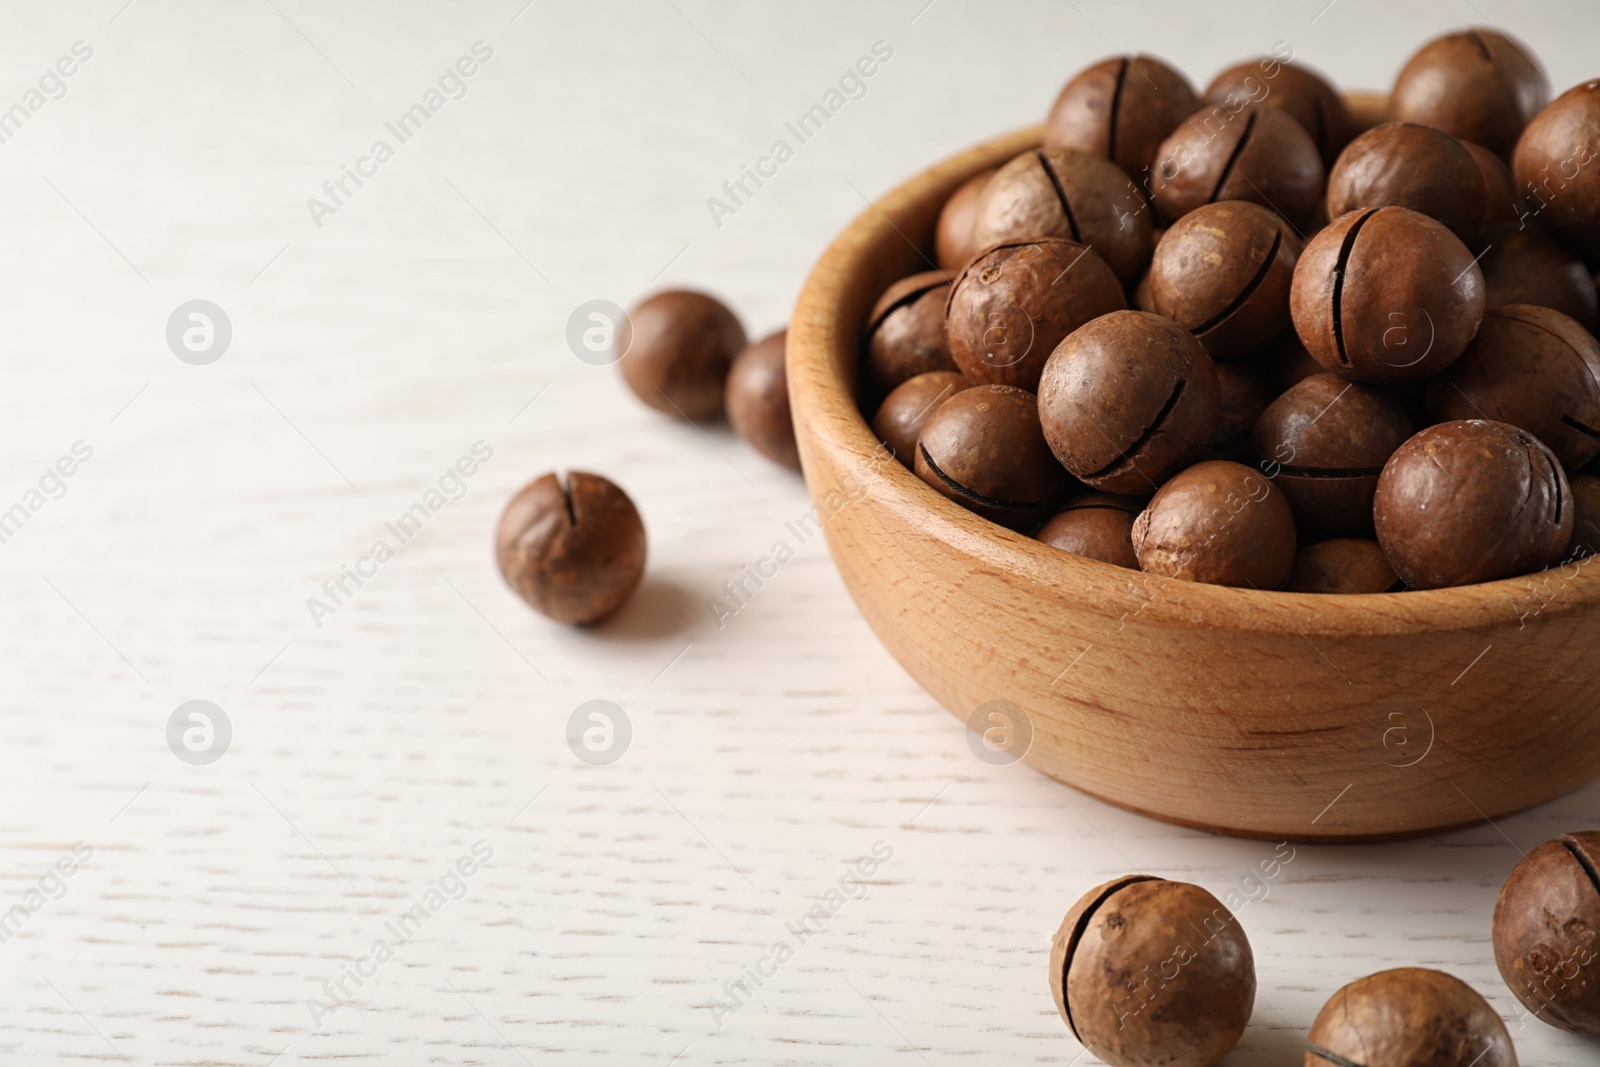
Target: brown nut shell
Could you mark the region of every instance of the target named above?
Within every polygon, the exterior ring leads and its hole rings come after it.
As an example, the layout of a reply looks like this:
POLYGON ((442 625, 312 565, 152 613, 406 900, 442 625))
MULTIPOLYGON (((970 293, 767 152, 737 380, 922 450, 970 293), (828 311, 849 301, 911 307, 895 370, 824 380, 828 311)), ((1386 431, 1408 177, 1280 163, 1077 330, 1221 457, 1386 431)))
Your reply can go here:
POLYGON ((1282 493, 1260 471, 1229 461, 1204 461, 1184 470, 1167 481, 1136 520, 1132 536, 1141 569, 1164 577, 1229 586, 1275 589, 1286 583, 1292 571, 1297 536, 1291 511, 1282 493))
POLYGON ((796 471, 801 469, 792 419, 786 379, 786 328, 746 347, 734 360, 725 386, 725 406, 730 425, 736 433, 770 461, 796 471))
MULTIPOLYGON (((1520 198, 1515 191, 1509 166, 1504 159, 1478 144, 1468 141, 1460 141, 1461 145, 1472 157, 1479 170, 1485 188, 1485 203, 1481 226, 1487 227, 1515 221, 1521 213, 1520 198)), ((1477 241, 1479 247, 1488 241, 1480 230, 1477 241)))
POLYGON ((944 329, 944 308, 950 288, 950 278, 939 271, 925 271, 898 280, 881 294, 868 318, 864 361, 866 395, 873 403, 904 381, 919 374, 942 370, 956 370, 944 329))
POLYGON ((1453 363, 1475 335, 1486 305, 1484 279, 1468 248, 1439 221, 1401 206, 1356 211, 1340 217, 1310 241, 1297 264, 1291 290, 1291 313, 1295 329, 1306 349, 1327 370, 1356 381, 1403 381, 1429 377, 1453 363))
POLYGON ((1252 202, 1224 201, 1197 208, 1169 227, 1156 249, 1150 271, 1151 298, 1156 310, 1192 332, 1214 358, 1237 356, 1264 346, 1290 327, 1289 298, 1294 269, 1303 244, 1281 216, 1252 202))
POLYGON ((1106 59, 1086 67, 1062 88, 1044 124, 1043 142, 1046 146, 1071 148, 1110 160, 1137 181, 1146 182, 1159 144, 1196 105, 1196 95, 1188 78, 1157 58, 1141 55, 1106 59))
POLYGON ((910 468, 914 465, 916 445, 923 429, 937 407, 956 393, 973 384, 957 371, 933 371, 910 378, 891 391, 880 406, 872 421, 872 429, 877 436, 904 465, 910 468))
POLYGON ((963 182, 947 200, 941 210, 935 230, 935 257, 940 269, 953 275, 966 265, 980 246, 974 241, 974 226, 978 197, 995 171, 991 169, 979 172, 963 182))
POLYGON ((1128 309, 1101 316, 1068 336, 1051 355, 1039 384, 1039 411, 1046 441, 1063 466, 1088 485, 1115 494, 1152 492, 1165 477, 1199 455, 1209 442, 1218 419, 1219 389, 1211 360, 1194 337, 1168 318, 1128 309))
POLYGON ((1568 90, 1535 116, 1517 143, 1511 162, 1515 187, 1523 199, 1525 216, 1535 219, 1559 239, 1581 253, 1591 264, 1600 258, 1600 150, 1593 130, 1600 125, 1600 79, 1593 79, 1568 90))
POLYGON ((1321 538, 1371 534, 1373 528, 1372 507, 1380 472, 1390 456, 1412 435, 1412 425, 1399 401, 1380 390, 1325 373, 1307 377, 1280 395, 1263 413, 1253 432, 1253 448, 1260 465, 1288 499, 1302 537, 1321 538))
POLYGON ((1296 554, 1293 569, 1285 589, 1294 592, 1347 595, 1383 593, 1395 590, 1399 583, 1379 544, 1375 540, 1354 538, 1338 538, 1305 545, 1296 554))
POLYGON ((1203 458, 1232 460, 1243 463, 1251 462, 1253 455, 1251 439, 1255 425, 1274 398, 1274 391, 1256 374, 1236 363, 1217 363, 1214 368, 1219 386, 1219 413, 1217 423, 1203 458))
POLYGON ((1418 968, 1401 968, 1377 973, 1350 983, 1333 995, 1318 1015, 1307 1037, 1314 1050, 1304 1053, 1304 1067, 1423 1067, 1518 1067, 1517 1057, 1505 1025, 1487 1001, 1469 986, 1444 972, 1418 968))
POLYGON ((1293 225, 1304 229, 1322 199, 1326 174, 1320 152, 1300 124, 1282 109, 1255 104, 1235 110, 1226 104, 1208 104, 1182 122, 1159 147, 1152 179, 1152 196, 1160 218, 1171 224, 1204 204, 1228 200, 1252 201, 1280 213, 1293 225))
POLYGON ((1542 1021, 1563 1030, 1592 1037, 1600 1035, 1600 832, 1571 833, 1533 849, 1514 869, 1499 894, 1493 920, 1494 953, 1499 972, 1518 1000, 1542 1021))
POLYGON ((914 470, 922 480, 951 500, 992 521, 1016 529, 1033 528, 1070 486, 1071 480, 1051 454, 1040 430, 1036 397, 1024 390, 1010 386, 989 384, 963 390, 940 405, 926 423, 915 451, 914 470))
POLYGON ((623 489, 601 476, 573 470, 564 484, 555 473, 546 474, 529 483, 508 501, 497 522, 494 542, 496 563, 507 584, 535 610, 561 623, 593 624, 612 614, 630 597, 642 578, 646 557, 646 533, 638 510, 623 489))
POLYGON ((1330 165, 1353 136, 1354 123, 1343 97, 1326 78, 1306 66, 1269 56, 1232 66, 1217 75, 1205 91, 1206 101, 1221 102, 1231 97, 1279 107, 1295 118, 1311 137, 1326 164, 1330 165))
POLYGON ((1565 559, 1570 560, 1585 560, 1600 553, 1600 478, 1592 474, 1569 474, 1569 484, 1574 514, 1574 528, 1565 559))
POLYGON ((1057 1009, 1073 1033, 1092 1053, 1114 1067, 1211 1067, 1237 1045, 1252 1012, 1255 994, 1254 960, 1250 944, 1235 916, 1211 894, 1197 885, 1132 875, 1095 888, 1078 901, 1068 913, 1051 943, 1050 982, 1057 1009))
POLYGON ((1144 198, 1122 170, 1105 159, 1075 149, 1043 147, 1021 153, 1001 167, 983 189, 975 208, 973 240, 978 249, 1014 239, 1045 236, 1064 237, 1090 247, 1114 270, 1123 286, 1134 285, 1149 264, 1153 244, 1152 215, 1144 198))
POLYGON ((1568 469, 1579 469, 1600 454, 1600 341, 1570 318, 1549 308, 1525 304, 1490 308, 1476 338, 1459 359, 1428 386, 1428 408, 1435 422, 1468 419, 1489 419, 1518 426, 1542 440, 1568 469))
POLYGON ((1476 28, 1435 38, 1417 51, 1400 71, 1390 97, 1390 108, 1396 118, 1437 128, 1461 139, 1476 142, 1504 157, 1510 153, 1520 132, 1549 100, 1549 80, 1527 47, 1509 36, 1488 28, 1476 28))
POLYGON ((1411 588, 1427 589, 1484 582, 1529 573, 1558 563, 1572 536, 1573 515, 1567 478, 1551 451, 1530 433, 1504 423, 1474 420, 1443 423, 1420 431, 1398 449, 1384 466, 1374 498, 1376 535, 1397 575, 1411 588))
POLYGON ((975 383, 1012 385, 1031 391, 1036 389, 1046 361, 1063 338, 1090 320, 1125 307, 1125 294, 1115 274, 1093 250, 1068 239, 1048 237, 1006 242, 986 249, 971 261, 951 287, 946 306, 946 331, 956 367, 975 383))
POLYGON ((1144 506, 1144 498, 1093 492, 1072 498, 1044 523, 1034 535, 1037 540, 1068 552, 1137 571, 1139 565, 1131 544, 1131 530, 1135 518, 1144 506))
POLYGON ((1393 122, 1381 125, 1361 134, 1344 149, 1327 177, 1327 212, 1332 220, 1356 210, 1393 206, 1405 207, 1441 221, 1464 242, 1472 240, 1482 225, 1486 208, 1486 191, 1482 172, 1469 151, 1459 141, 1440 130, 1410 123, 1393 122))
POLYGON ((1479 241, 1486 248, 1479 262, 1485 279, 1487 306, 1491 308, 1509 304, 1529 304, 1551 308, 1568 316, 1592 334, 1600 327, 1600 301, 1593 278, 1582 260, 1558 243, 1535 222, 1506 223, 1483 230, 1479 241))
POLYGON ((629 311, 631 339, 620 361, 622 375, 632 391, 649 406, 670 415, 690 420, 713 418, 723 413, 725 379, 735 356, 746 345, 746 335, 737 317, 720 301, 702 292, 675 290, 654 294, 629 311))

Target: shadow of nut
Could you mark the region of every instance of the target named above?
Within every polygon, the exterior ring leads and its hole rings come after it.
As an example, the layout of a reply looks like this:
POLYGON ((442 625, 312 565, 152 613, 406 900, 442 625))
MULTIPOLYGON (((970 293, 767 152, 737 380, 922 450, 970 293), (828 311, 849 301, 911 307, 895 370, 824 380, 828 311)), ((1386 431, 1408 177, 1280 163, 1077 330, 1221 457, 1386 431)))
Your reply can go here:
POLYGON ((1070 909, 1052 943, 1050 981, 1056 1006, 1072 1033, 1089 1051, 1113 1067, 1210 1067, 1236 1046, 1252 1014, 1256 984, 1252 949, 1237 919, 1216 897, 1196 885, 1132 874, 1092 889, 1070 909))

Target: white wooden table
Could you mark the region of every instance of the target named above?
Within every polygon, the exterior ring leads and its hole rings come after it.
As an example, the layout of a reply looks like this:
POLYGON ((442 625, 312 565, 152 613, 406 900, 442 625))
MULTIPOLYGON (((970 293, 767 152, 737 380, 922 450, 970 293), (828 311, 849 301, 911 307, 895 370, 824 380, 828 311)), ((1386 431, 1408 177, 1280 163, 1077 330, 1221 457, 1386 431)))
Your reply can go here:
MULTIPOLYGON (((613 370, 577 360, 563 340, 569 313, 590 298, 627 303, 656 285, 697 284, 725 294, 755 333, 777 327, 826 237, 901 176, 991 132, 1038 119, 1068 73, 1115 47, 1169 56, 1198 79, 1280 40, 1352 85, 1382 86, 1421 39, 1455 24, 1505 21, 1541 51, 1559 86, 1593 74, 1596 33, 1582 3, 1356 1, 1155 5, 932 2, 759 5, 705 0, 426 4, 101 0, 8 8, 0 108, 22 103, 0 146, 0 302, 8 374, 0 398, 0 512, 21 504, 1 548, 0 1063, 285 1064, 342 1059, 379 1063, 1066 1063, 1080 1053, 1049 1003, 1047 937, 1080 891, 1133 867, 1257 898, 1240 912, 1260 962, 1261 998, 1234 1067, 1297 1062, 1301 1033, 1338 984, 1392 964, 1438 965, 1470 981, 1513 1021, 1518 1007, 1495 974, 1487 939, 1494 892, 1523 847, 1600 820, 1600 787, 1504 822, 1421 843, 1299 850, 1274 880, 1246 881, 1275 847, 1175 829, 1112 809, 1020 767, 993 768, 972 757, 961 726, 920 692, 877 645, 834 574, 821 539, 796 545, 784 526, 808 507, 802 485, 728 435, 667 422, 631 400, 613 370), (571 466, 606 472, 635 495, 651 532, 650 576, 635 603, 607 628, 573 633, 536 618, 504 589, 490 561, 489 529, 506 495, 539 471, 571 466), (762 186, 716 221, 707 205, 880 40, 893 56, 762 186), (625 708, 632 744, 610 767, 580 763, 564 740, 569 714, 593 698, 625 708), (233 332, 225 353, 205 366, 178 360, 165 337, 174 309, 197 298, 221 307, 233 332), (168 718, 187 700, 214 701, 232 728, 223 758, 192 766, 168 748, 168 718), (797 555, 719 630, 706 601, 780 539, 797 555), (811 934, 788 929, 876 849, 882 859, 811 934), (419 501, 427 521, 381 566, 361 561, 419 501), (386 127, 466 68, 403 140, 386 127), (493 455, 458 483, 445 476, 478 442, 493 455), (770 974, 734 997, 747 968, 770 974)), ((1596 1044, 1512 1022, 1525 1064, 1594 1064, 1596 1044)))

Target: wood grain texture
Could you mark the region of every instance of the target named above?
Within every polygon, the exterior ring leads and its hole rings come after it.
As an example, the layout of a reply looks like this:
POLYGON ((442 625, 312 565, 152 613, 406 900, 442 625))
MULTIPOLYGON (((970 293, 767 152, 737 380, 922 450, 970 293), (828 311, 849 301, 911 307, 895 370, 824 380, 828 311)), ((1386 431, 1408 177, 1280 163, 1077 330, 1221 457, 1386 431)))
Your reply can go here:
MULTIPOLYGON (((694 284, 727 296, 754 335, 782 325, 820 249, 877 193, 963 145, 1041 113, 1070 71, 1110 50, 1068 4, 1021 5, 1002 32, 1011 68, 996 78, 971 43, 995 31, 991 4, 917 4, 559 3, 219 4, 190 0, 13 5, 0 48, 8 107, 77 39, 96 54, 0 151, 0 314, 7 343, 0 403, 0 506, 10 506, 79 438, 95 454, 0 552, 0 916, 79 840, 95 853, 0 949, 0 1064, 13 1065, 771 1065, 1071 1064, 1081 1051, 1055 1015, 1045 977, 1049 934, 1083 889, 1134 868, 1254 897, 1240 912, 1261 968, 1253 1025, 1225 1067, 1292 1064, 1322 1001, 1343 982, 1389 965, 1434 964, 1468 979, 1509 1019, 1527 1064, 1589 1067, 1595 1048, 1528 1020, 1495 976, 1486 936, 1495 893, 1522 850, 1595 820, 1596 786, 1506 821, 1404 846, 1302 847, 1275 880, 1258 879, 1276 844, 1220 838, 1128 814, 1021 766, 982 764, 964 731, 879 645, 818 537, 787 532, 812 506, 804 485, 714 425, 695 430, 642 408, 610 368, 580 363, 564 339, 569 314, 584 301, 694 284), (651 542, 641 595, 599 631, 573 632, 531 615, 494 573, 489 534, 504 499, 538 472, 575 466, 613 476, 640 504, 651 542), (320 229, 304 203, 480 37, 495 57, 320 229), (881 37, 896 57, 720 229, 704 204, 881 37), (454 500, 319 629, 304 606, 478 439, 496 451, 454 500), (481 838, 495 857, 320 1028, 306 1006, 481 838), (895 850, 854 899, 720 1027, 709 1006, 879 840, 895 850), (195 697, 216 701, 233 720, 233 747, 209 768, 179 763, 163 736, 174 707, 195 697), (208 368, 178 363, 163 336, 174 307, 201 296, 232 316, 233 347, 208 368), (579 763, 563 739, 569 714, 597 697, 627 709, 633 746, 609 768, 579 763), (719 629, 706 604, 783 540, 795 554, 719 629)), ((1151 17, 1146 6, 1074 1, 1111 38, 1168 57, 1198 78, 1286 33, 1309 61, 1356 84, 1381 84, 1422 36, 1471 13, 1397 5, 1378 43, 1351 31, 1361 5, 1342 0, 1309 30, 1311 12, 1262 3, 1151 17)), ((1567 84, 1588 73, 1593 35, 1558 32, 1583 12, 1552 10, 1521 30, 1567 84)))
POLYGON ((956 185, 1037 143, 1037 127, 993 139, 913 177, 861 213, 820 258, 801 294, 790 335, 791 389, 805 472, 819 507, 841 500, 825 531, 844 580, 879 636, 904 667, 959 719, 1016 729, 1010 741, 1031 765, 1100 798, 1185 825, 1274 839, 1346 841, 1415 835, 1517 812, 1600 777, 1600 662, 1590 652, 1600 635, 1600 568, 1578 563, 1536 575, 1456 589, 1340 597, 1221 587, 1162 579, 1065 553, 992 524, 932 491, 897 462, 885 461, 851 394, 864 312, 888 282, 924 267, 939 207, 956 185))

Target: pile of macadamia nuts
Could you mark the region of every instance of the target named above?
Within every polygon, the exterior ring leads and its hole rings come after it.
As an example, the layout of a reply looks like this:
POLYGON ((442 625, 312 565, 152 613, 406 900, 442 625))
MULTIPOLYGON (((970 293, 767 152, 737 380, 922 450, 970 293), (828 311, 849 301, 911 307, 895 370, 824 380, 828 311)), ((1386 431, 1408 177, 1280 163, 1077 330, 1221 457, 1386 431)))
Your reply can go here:
POLYGON ((1519 41, 1486 28, 1447 35, 1422 47, 1399 73, 1383 117, 1352 106, 1322 75, 1293 62, 1288 49, 1225 69, 1200 96, 1183 74, 1151 56, 1105 59, 1070 79, 1048 113, 1042 144, 957 187, 940 213, 930 270, 896 281, 866 321, 859 402, 881 440, 932 488, 979 515, 1072 553, 1166 577, 1242 587, 1326 593, 1371 593, 1483 583, 1582 560, 1600 547, 1600 296, 1600 79, 1552 97, 1544 70, 1519 41))
MULTIPOLYGON (((1212 1067, 1238 1044, 1252 1015, 1258 989, 1254 957, 1248 938, 1230 905, 1198 886, 1141 874, 1122 877, 1090 890, 1069 910, 1052 942, 1048 980, 1058 1012, 1078 1041, 1111 1067, 1212 1067)), ((1579 1035, 1600 1035, 1600 832, 1567 834, 1530 852, 1508 877, 1495 908, 1492 932, 1494 958, 1503 979, 1531 1017, 1579 1035)), ((1404 966, 1359 978, 1334 993, 1305 1032, 1304 1067, 1517 1067, 1518 1060, 1508 1027, 1483 996, 1466 983, 1438 970, 1404 966)), ((1284 843, 1260 866, 1261 877, 1272 878, 1294 857, 1294 846, 1284 843)))

